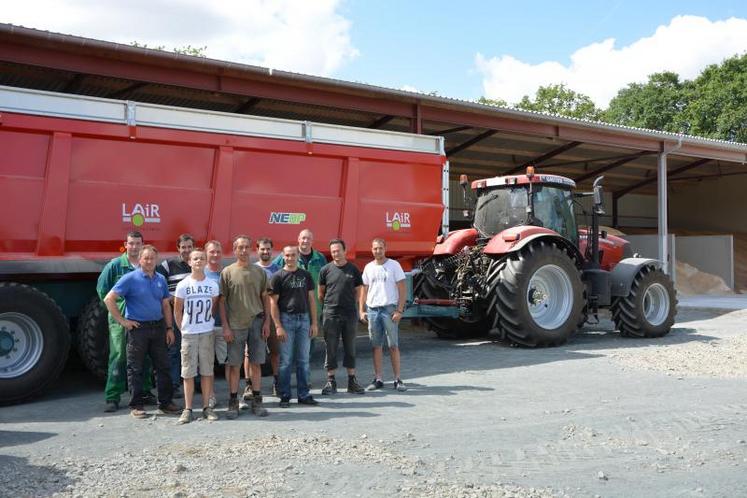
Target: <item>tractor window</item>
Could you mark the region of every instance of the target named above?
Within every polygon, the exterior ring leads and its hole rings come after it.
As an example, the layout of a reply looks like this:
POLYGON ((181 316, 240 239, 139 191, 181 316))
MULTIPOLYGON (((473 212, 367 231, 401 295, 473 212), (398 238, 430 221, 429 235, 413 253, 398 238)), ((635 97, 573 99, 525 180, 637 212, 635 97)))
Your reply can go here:
POLYGON ((495 189, 478 197, 475 209, 474 226, 483 236, 492 236, 506 229, 526 223, 527 192, 525 188, 520 187, 495 189))
POLYGON ((543 186, 535 187, 534 194, 534 207, 535 217, 544 227, 552 229, 578 246, 578 235, 575 217, 573 212, 572 195, 570 190, 553 187, 543 186))

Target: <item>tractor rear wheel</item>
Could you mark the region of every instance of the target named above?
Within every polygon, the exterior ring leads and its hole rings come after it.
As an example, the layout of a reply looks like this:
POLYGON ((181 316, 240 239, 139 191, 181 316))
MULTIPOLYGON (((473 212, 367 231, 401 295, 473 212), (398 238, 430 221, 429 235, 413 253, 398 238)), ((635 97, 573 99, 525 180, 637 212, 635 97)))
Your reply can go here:
POLYGON ((491 276, 491 291, 495 296, 494 302, 495 322, 505 338, 515 343, 530 347, 555 346, 565 343, 577 328, 583 317, 583 286, 578 269, 569 254, 552 242, 539 241, 507 256, 501 270, 491 276))
POLYGON ((677 302, 674 287, 670 278, 660 270, 649 267, 645 267, 636 276, 627 297, 616 298, 611 307, 612 318, 623 337, 653 338, 661 337, 669 333, 675 320, 677 302))

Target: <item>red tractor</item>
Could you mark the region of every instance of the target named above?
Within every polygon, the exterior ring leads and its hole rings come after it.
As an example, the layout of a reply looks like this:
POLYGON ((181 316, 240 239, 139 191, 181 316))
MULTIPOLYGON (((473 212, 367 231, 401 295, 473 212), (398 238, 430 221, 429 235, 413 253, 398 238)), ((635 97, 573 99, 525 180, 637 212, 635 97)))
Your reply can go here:
MULTIPOLYGON (((472 228, 454 231, 438 237, 433 256, 421 263, 421 272, 416 276, 414 292, 420 304, 455 304, 459 310, 459 318, 427 318, 429 325, 440 337, 453 338, 487 333, 527 347, 562 345, 590 316, 596 316, 600 309, 608 308, 615 324, 622 336, 645 337, 661 337, 669 332, 674 322, 677 303, 672 281, 662 270, 662 262, 634 256, 627 241, 599 230, 599 216, 603 214, 601 177, 594 182, 593 192, 574 193, 575 181, 561 176, 535 173, 530 166, 525 175, 505 176, 473 181, 472 188, 476 195, 472 228), (593 197, 590 228, 579 229, 574 212, 577 197, 593 197)), ((467 198, 467 179, 464 174, 460 182, 467 198)))

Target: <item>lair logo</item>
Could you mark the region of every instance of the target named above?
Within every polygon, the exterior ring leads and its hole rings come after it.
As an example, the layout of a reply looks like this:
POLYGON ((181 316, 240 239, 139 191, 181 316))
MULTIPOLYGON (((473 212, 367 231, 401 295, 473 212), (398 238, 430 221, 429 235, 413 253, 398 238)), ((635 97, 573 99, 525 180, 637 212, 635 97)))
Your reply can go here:
POLYGON ((391 213, 387 211, 385 217, 386 223, 386 227, 394 231, 399 231, 403 229, 411 228, 410 213, 408 212, 395 212, 391 213))
POLYGON ((146 223, 160 223, 160 209, 158 204, 144 203, 145 204, 137 203, 133 204, 129 209, 126 203, 122 203, 122 222, 131 223, 138 228, 146 223))
POLYGON ((268 224, 290 224, 295 225, 300 224, 306 220, 306 213, 275 212, 270 213, 268 224))

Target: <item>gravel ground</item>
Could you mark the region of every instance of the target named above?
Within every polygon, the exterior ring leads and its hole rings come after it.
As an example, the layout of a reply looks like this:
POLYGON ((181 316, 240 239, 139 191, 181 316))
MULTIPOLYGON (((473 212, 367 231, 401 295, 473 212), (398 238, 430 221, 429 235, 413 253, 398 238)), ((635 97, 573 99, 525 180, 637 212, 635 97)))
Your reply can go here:
MULTIPOLYGON (((745 311, 724 312, 685 309, 671 334, 659 340, 624 339, 614 332, 609 321, 587 326, 566 346, 539 350, 514 348, 489 341, 441 341, 419 328, 402 332, 403 373, 410 389, 400 394, 390 388, 364 395, 317 396, 322 405, 279 410, 276 399, 266 396, 270 416, 259 420, 244 413, 237 421, 197 421, 177 427, 175 417, 157 416, 135 421, 125 410, 104 415, 101 388, 78 372, 68 372, 57 392, 41 400, 0 410, 0 496, 169 496, 399 496, 404 497, 697 496, 747 496, 747 432, 745 311)), ((359 339, 360 381, 367 381, 372 373, 366 339, 359 339)), ((322 357, 318 348, 312 362, 315 394, 323 382, 322 357)), ((225 398, 225 381, 218 380, 218 392, 225 398)))

